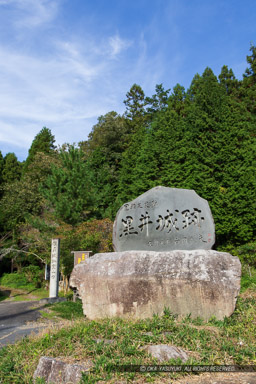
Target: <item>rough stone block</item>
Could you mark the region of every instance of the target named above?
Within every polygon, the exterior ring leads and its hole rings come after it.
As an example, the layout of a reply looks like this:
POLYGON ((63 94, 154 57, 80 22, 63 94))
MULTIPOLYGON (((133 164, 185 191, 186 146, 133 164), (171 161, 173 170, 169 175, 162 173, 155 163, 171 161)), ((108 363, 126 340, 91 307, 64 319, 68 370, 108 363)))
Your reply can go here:
POLYGON ((34 382, 36 382, 36 378, 38 377, 44 379, 47 383, 48 379, 49 375, 50 375, 52 366, 53 358, 44 356, 40 358, 39 362, 33 377, 34 378, 34 382))
POLYGON ((93 319, 116 316, 121 317, 143 318, 150 317, 155 313, 161 315, 165 308, 169 308, 172 313, 180 315, 186 315, 191 314, 192 318, 199 317, 206 320, 213 316, 220 320, 233 313, 240 288, 241 264, 238 258, 226 253, 220 253, 215 250, 201 250, 183 251, 179 250, 167 252, 139 251, 130 251, 100 254, 95 255, 83 263, 76 266, 71 274, 70 285, 77 289, 82 300, 84 313, 89 319, 93 319))
POLYGON ((66 365, 65 363, 59 360, 53 359, 52 364, 51 371, 48 377, 48 383, 61 384, 65 383, 64 382, 63 378, 66 365))
POLYGON ((182 349, 175 346, 173 346, 161 344, 162 345, 151 345, 146 347, 147 352, 157 359, 159 362, 163 362, 167 361, 171 359, 180 359, 184 362, 188 361, 188 357, 186 353, 182 349))
POLYGON ((78 384, 82 377, 82 373, 88 371, 93 363, 91 362, 87 362, 87 365, 83 364, 69 364, 57 359, 50 357, 41 357, 39 361, 38 365, 33 377, 35 383, 37 378, 43 378, 47 384, 78 384))

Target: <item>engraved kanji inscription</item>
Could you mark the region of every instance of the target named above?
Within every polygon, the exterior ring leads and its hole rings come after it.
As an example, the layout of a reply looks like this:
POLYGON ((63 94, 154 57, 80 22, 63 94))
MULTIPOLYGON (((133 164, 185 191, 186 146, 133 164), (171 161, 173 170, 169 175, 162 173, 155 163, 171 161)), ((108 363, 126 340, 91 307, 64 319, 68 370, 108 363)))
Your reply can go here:
POLYGON ((150 220, 150 217, 147 211, 144 216, 143 214, 142 214, 140 219, 138 219, 142 222, 141 223, 138 227, 141 231, 143 231, 145 227, 146 232, 146 236, 149 236, 149 224, 150 224, 154 223, 150 220))
POLYGON ((182 249, 192 250, 193 249, 210 249, 214 243, 215 239, 215 231, 214 224, 210 209, 207 201, 198 196, 195 191, 190 190, 161 187, 155 187, 132 201, 126 203, 120 208, 115 221, 113 233, 113 241, 114 249, 118 251, 129 250, 151 250, 164 251, 182 249))
MULTIPOLYGON (((156 228, 156 230, 158 230, 162 231, 165 229, 167 229, 168 234, 173 228, 177 230, 179 230, 179 229, 176 224, 177 224, 177 218, 172 217, 174 216, 167 208, 167 215, 163 217, 162 215, 158 215, 158 217, 157 221, 158 225, 156 228)), ((177 209, 176 212, 179 212, 177 209)))
POLYGON ((126 216, 126 220, 122 219, 123 229, 123 233, 120 234, 120 237, 124 236, 133 235, 135 234, 136 235, 139 233, 133 229, 135 228, 132 225, 133 219, 134 218, 130 216, 126 216))

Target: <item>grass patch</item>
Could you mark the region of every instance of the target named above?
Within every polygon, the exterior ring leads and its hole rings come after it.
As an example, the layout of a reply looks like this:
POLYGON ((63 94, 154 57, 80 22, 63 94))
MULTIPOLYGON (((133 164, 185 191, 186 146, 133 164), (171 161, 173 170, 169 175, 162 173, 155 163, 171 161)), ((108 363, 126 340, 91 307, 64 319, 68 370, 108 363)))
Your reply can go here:
POLYGON ((25 301, 38 300, 49 297, 49 292, 43 288, 34 289, 29 291, 28 290, 24 290, 24 293, 19 293, 17 294, 13 293, 13 301, 25 301))
POLYGON ((43 288, 37 288, 33 287, 33 289, 21 288, 18 289, 5 286, 0 286, 0 301, 2 301, 8 299, 12 301, 29 301, 40 300, 40 299, 49 297, 49 292, 43 288))
POLYGON ((17 289, 21 289, 32 290, 36 288, 34 284, 28 282, 24 274, 20 274, 20 273, 15 272, 11 274, 3 274, 3 275, 0 279, 0 285, 5 287, 17 289))
POLYGON ((246 266, 248 265, 243 265, 242 269, 241 284, 241 293, 245 292, 248 288, 249 289, 253 291, 256 292, 256 269, 252 267, 246 266))
MULTIPOLYGON (((14 345, 11 345, 0 350, 0 383, 7 384, 17 383, 22 384, 32 384, 34 371, 41 356, 49 356, 72 362, 85 362, 90 359, 93 363, 93 368, 83 379, 82 383, 96 383, 102 381, 113 383, 120 381, 142 383, 149 382, 166 383, 175 382, 175 378, 181 378, 186 373, 149 373, 119 372, 114 368, 119 365, 152 365, 159 364, 156 360, 149 356, 143 348, 150 344, 172 344, 185 350, 190 358, 186 364, 223 365, 256 365, 256 339, 255 335, 256 323, 256 295, 247 296, 243 294, 238 299, 235 311, 232 316, 221 321, 213 318, 206 322, 199 318, 193 319, 189 316, 182 318, 173 315, 169 309, 165 308, 163 316, 155 316, 150 319, 135 321, 130 321, 122 319, 105 319, 98 321, 90 321, 83 317, 81 302, 61 302, 47 307, 48 312, 42 311, 43 316, 52 319, 58 317, 72 321, 72 325, 65 327, 58 331, 50 331, 42 336, 32 339, 26 338, 14 345), (104 343, 104 340, 112 340, 114 343, 104 343)), ((243 293, 255 290, 256 276, 255 269, 243 269, 241 284, 243 293)), ((180 364, 180 362, 172 360, 165 364, 180 364)))
MULTIPOLYGON (((154 365, 158 362, 147 354, 143 347, 149 344, 172 344, 182 348, 188 353, 189 357, 187 364, 203 364, 207 365, 230 364, 251 365, 256 363, 255 353, 256 349, 255 330, 256 326, 256 300, 252 298, 239 298, 235 312, 232 316, 221 321, 213 319, 207 322, 200 319, 192 319, 188 316, 182 319, 172 315, 167 308, 163 316, 155 316, 150 319, 132 321, 121 319, 105 319, 98 321, 90 321, 82 318, 81 303, 65 302, 56 304, 49 307, 50 311, 66 318, 78 319, 73 325, 54 332, 50 331, 42 337, 38 337, 31 340, 27 338, 20 342, 0 350, 0 382, 6 384, 10 383, 29 384, 33 382, 32 377, 35 369, 41 356, 47 356, 56 357, 66 361, 82 362, 88 360, 93 361, 93 367, 89 374, 83 378, 83 383, 95 383, 102 380, 112 383, 119 381, 129 382, 133 380, 137 383, 156 382, 168 383, 185 374, 151 373, 118 372, 113 368, 118 365, 154 365), (104 343, 104 340, 113 340, 112 344, 104 343), (103 340, 97 343, 96 339, 103 340)), ((168 362, 174 364, 178 361, 172 360, 168 362)))
POLYGON ((57 316, 63 319, 70 320, 75 320, 81 318, 85 319, 84 318, 82 307, 82 304, 80 300, 78 301, 77 299, 77 302, 69 302, 71 301, 56 303, 58 304, 48 305, 46 306, 50 312, 45 312, 44 310, 40 311, 43 317, 49 318, 53 318, 57 316))

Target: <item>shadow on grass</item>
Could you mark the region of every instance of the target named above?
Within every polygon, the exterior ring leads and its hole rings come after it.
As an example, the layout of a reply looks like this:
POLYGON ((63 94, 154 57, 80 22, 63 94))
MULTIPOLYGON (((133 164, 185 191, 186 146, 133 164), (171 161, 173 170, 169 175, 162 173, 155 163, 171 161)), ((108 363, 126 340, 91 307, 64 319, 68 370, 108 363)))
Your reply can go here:
POLYGON ((12 308, 11 307, 12 313, 9 313, 2 316, 0 314, 0 321, 2 321, 14 319, 18 317, 20 318, 19 322, 26 321, 34 321, 38 318, 42 316, 41 315, 39 311, 43 309, 44 307, 44 305, 34 308, 22 308, 22 310, 20 310, 20 308, 14 305, 16 304, 11 302, 12 308), (27 316, 30 314, 36 314, 36 317, 32 316, 32 317, 27 316))
POLYGON ((11 293, 11 290, 0 290, 0 302, 5 300, 10 297, 11 293))
POLYGON ((0 302, 10 298, 16 298, 26 296, 34 292, 38 291, 38 288, 34 288, 28 291, 29 290, 22 290, 20 287, 19 292, 14 292, 19 289, 1 289, 0 287, 0 302))
POLYGON ((38 288, 35 288, 31 290, 27 292, 28 291, 21 292, 23 293, 18 293, 14 295, 10 296, 13 297, 22 296, 30 294, 33 292, 38 290, 38 288))

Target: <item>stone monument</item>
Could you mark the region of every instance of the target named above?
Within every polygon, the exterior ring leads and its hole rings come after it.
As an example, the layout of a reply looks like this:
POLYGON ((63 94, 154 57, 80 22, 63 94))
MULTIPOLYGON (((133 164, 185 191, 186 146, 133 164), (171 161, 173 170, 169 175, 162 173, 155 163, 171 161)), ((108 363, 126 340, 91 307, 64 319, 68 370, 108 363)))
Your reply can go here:
POLYGON ((117 214, 113 229, 113 243, 115 252, 95 255, 75 267, 72 273, 70 281, 71 287, 77 288, 79 295, 82 299, 84 314, 90 319, 115 316, 140 318, 151 317, 154 313, 161 315, 165 308, 169 308, 171 312, 182 316, 190 314, 194 317, 200 317, 206 320, 213 316, 220 320, 233 313, 240 288, 241 265, 239 259, 227 253, 223 253, 211 250, 215 240, 214 224, 208 202, 197 195, 194 191, 162 187, 155 187, 132 201, 123 205, 117 214))
POLYGON ((113 232, 113 245, 116 252, 131 250, 149 250, 158 251, 205 249, 211 249, 215 241, 215 237, 214 224, 210 209, 207 201, 198 196, 195 191, 191 190, 180 189, 161 187, 155 187, 132 201, 123 205, 118 212, 115 220, 113 232))

